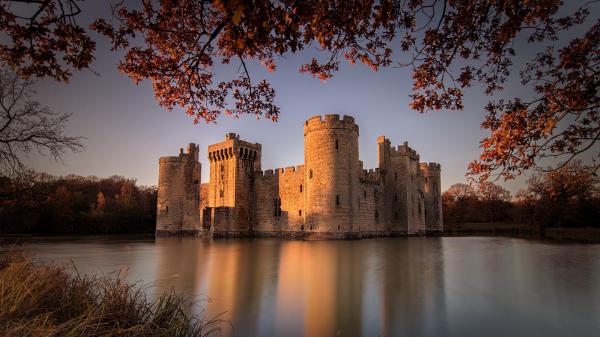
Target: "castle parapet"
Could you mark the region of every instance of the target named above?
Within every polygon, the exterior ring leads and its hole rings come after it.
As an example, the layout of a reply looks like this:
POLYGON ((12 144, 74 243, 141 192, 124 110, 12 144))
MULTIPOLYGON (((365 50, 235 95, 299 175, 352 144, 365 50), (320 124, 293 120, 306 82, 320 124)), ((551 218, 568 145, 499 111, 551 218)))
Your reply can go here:
POLYGON ((423 170, 433 171, 437 171, 441 170, 441 165, 438 163, 432 162, 428 162, 430 163, 422 162, 424 163, 420 163, 420 169, 423 170))
POLYGON ((164 163, 184 162, 191 161, 195 162, 199 160, 199 145, 192 143, 190 143, 187 148, 187 150, 185 153, 183 148, 179 149, 179 156, 167 156, 159 158, 159 164, 164 163))
POLYGON ((340 114, 328 114, 323 117, 319 115, 311 117, 305 121, 304 130, 305 136, 308 132, 316 130, 329 128, 333 129, 347 129, 358 133, 359 129, 358 125, 356 123, 354 118, 350 116, 345 115, 340 119, 340 114))
MULTIPOLYGON (((246 160, 260 162, 262 144, 257 143, 253 143, 241 140, 238 134, 232 133, 227 133, 225 136, 225 140, 216 144, 209 145, 208 150, 208 158, 210 162, 220 161, 235 158, 240 158, 246 160)), ((257 171, 259 168, 259 164, 257 164, 257 171)))
POLYGON ((380 170, 378 169, 368 169, 370 170, 363 169, 360 178, 361 183, 365 184, 378 185, 381 183, 381 177, 380 170))
POLYGON ((420 157, 416 150, 413 149, 409 147, 408 142, 404 142, 404 144, 397 147, 397 149, 393 147, 391 149, 391 156, 408 156, 410 159, 419 161, 420 157))

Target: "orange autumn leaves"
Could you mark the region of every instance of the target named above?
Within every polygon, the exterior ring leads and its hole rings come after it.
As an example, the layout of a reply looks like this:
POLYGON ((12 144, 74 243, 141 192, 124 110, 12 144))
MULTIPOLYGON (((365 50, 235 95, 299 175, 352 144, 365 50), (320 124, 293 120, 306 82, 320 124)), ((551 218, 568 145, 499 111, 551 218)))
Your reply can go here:
POLYGON ((322 80, 328 80, 339 69, 340 55, 351 62, 361 62, 376 70, 391 63, 392 52, 388 45, 399 27, 391 1, 372 2, 354 1, 275 2, 267 1, 217 1, 210 3, 189 0, 177 1, 164 0, 157 4, 146 0, 141 8, 135 9, 122 5, 114 10, 119 22, 113 25, 99 18, 92 27, 112 39, 114 49, 122 49, 126 53, 118 68, 136 81, 147 79, 152 80, 156 97, 160 104, 169 109, 179 106, 186 109, 197 121, 214 121, 222 112, 233 115, 251 114, 277 120, 280 110, 274 102, 275 92, 268 82, 254 80, 246 64, 251 61, 257 61, 269 71, 276 71, 276 59, 288 53, 295 53, 315 43, 327 56, 324 61, 313 59, 300 67, 299 71, 309 73, 322 80), (229 79, 223 79, 214 70, 228 65, 238 71, 229 79), (135 36, 143 36, 143 42, 137 46, 135 36))
MULTIPOLYGON (((484 179, 494 176, 510 179, 528 169, 539 169, 544 158, 555 157, 567 161, 590 149, 598 139, 598 88, 600 72, 598 58, 598 23, 586 21, 596 2, 585 2, 571 13, 560 1, 471 1, 413 0, 400 2, 388 0, 265 1, 144 0, 139 3, 117 3, 112 20, 98 18, 91 27, 111 39, 113 49, 125 52, 118 69, 135 81, 151 80, 157 101, 167 109, 181 107, 197 121, 213 122, 223 113, 234 116, 246 114, 277 120, 280 112, 275 100, 275 91, 268 81, 254 79, 247 64, 255 61, 269 71, 276 71, 278 58, 310 48, 319 52, 299 67, 299 71, 324 81, 333 77, 340 68, 340 62, 361 63, 376 71, 393 66, 410 68, 412 72, 411 108, 420 112, 431 110, 462 110, 464 90, 477 84, 490 97, 500 92, 511 74, 519 75, 522 83, 533 90, 533 97, 522 97, 501 101, 492 100, 485 111, 487 115, 481 126, 491 132, 481 143, 481 157, 469 165, 469 172, 484 179), (518 37, 527 42, 526 48, 547 48, 528 63, 525 69, 516 69, 514 60, 528 54, 515 48, 518 37), (565 42, 562 33, 576 27, 580 34, 565 42)), ((47 76, 66 81, 73 70, 87 67, 93 59, 94 44, 73 19, 79 12, 76 0, 43 0, 33 3, 32 17, 20 18, 7 1, 0 0, 0 24, 13 42, 13 46, 1 45, 0 57, 23 76, 47 76)))

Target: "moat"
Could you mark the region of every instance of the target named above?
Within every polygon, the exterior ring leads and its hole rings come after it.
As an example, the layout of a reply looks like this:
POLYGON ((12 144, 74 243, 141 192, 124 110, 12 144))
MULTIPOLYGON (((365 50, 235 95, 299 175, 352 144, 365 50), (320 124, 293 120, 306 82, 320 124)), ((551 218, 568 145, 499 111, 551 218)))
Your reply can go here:
POLYGON ((206 308, 208 317, 224 312, 223 318, 231 321, 236 336, 563 336, 597 336, 600 331, 600 245, 560 244, 509 238, 481 237, 427 238, 423 237, 374 239, 351 241, 288 241, 271 239, 206 241, 192 238, 125 238, 83 237, 79 238, 35 238, 19 239, 27 252, 40 262, 73 263, 81 273, 122 273, 128 280, 157 286, 149 289, 150 294, 172 288, 199 302, 196 311, 206 308))

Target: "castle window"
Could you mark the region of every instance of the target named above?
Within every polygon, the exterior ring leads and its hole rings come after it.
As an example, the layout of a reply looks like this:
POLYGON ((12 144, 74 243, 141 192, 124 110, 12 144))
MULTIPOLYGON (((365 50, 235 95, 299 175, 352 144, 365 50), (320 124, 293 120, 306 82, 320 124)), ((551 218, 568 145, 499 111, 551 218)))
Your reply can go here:
POLYGON ((418 203, 418 212, 420 216, 421 213, 421 203, 418 203))
POLYGON ((336 138, 335 143, 335 149, 338 150, 339 148, 339 142, 336 138))
POLYGON ((224 197, 224 192, 225 191, 221 190, 219 191, 219 195, 221 198, 224 197))
POLYGON ((366 190, 363 191, 364 198, 366 201, 367 195, 367 194, 366 190))
POLYGON ((396 201, 398 201, 398 197, 396 193, 394 196, 394 201, 398 202, 396 201))
POLYGON ((394 178, 396 182, 397 180, 397 172, 394 172, 394 178))
POLYGON ((339 206, 340 204, 340 202, 339 195, 336 195, 336 206, 339 206))
POLYGON ((300 193, 304 192, 303 191, 303 185, 300 185, 300 193))
POLYGON ((377 210, 375 210, 374 216, 376 220, 378 219, 379 215, 377 210))
POLYGON ((425 179, 424 178, 426 185, 428 181, 428 179, 426 176, 425 179))
POLYGON ((297 215, 302 216, 302 210, 299 210, 299 214, 297 215))
POLYGON ((223 172, 224 170, 224 166, 222 163, 220 166, 220 171, 223 172))
POLYGON ((340 225, 338 225, 338 231, 340 231, 340 225))
POLYGON ((301 230, 304 231, 304 225, 301 225, 301 230))
POLYGON ((196 180, 195 179, 194 184, 198 184, 199 182, 200 181, 196 180))
POLYGON ((398 214, 396 211, 394 214, 395 220, 398 220, 398 214))
POLYGON ((167 205, 166 208, 166 212, 168 215, 168 210, 169 210, 167 205))
POLYGON ((309 172, 309 179, 312 179, 313 175, 312 169, 310 169, 309 172))
POLYGON ((274 198, 274 216, 277 217, 281 216, 281 199, 279 198, 274 198))

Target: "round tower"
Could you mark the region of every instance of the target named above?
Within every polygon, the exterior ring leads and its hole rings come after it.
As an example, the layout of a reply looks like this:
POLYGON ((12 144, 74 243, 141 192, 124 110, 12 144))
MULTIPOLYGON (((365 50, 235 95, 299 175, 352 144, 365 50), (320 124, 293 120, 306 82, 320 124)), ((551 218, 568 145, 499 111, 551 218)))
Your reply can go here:
POLYGON ((355 231, 353 224, 354 212, 358 207, 358 200, 354 195, 358 188, 358 176, 360 169, 358 155, 358 143, 359 129, 353 117, 345 116, 341 119, 339 115, 325 115, 324 119, 319 116, 315 116, 307 120, 304 125, 305 181, 306 186, 305 199, 306 210, 305 223, 306 230, 318 232, 343 234, 355 231))
POLYGON ((437 163, 420 163, 420 168, 423 178, 423 191, 425 200, 425 226, 426 232, 437 232, 443 230, 442 207, 441 192, 441 166, 437 163))
POLYGON ((157 196, 157 212, 156 235, 162 235, 177 234, 181 232, 182 228, 183 204, 185 193, 185 182, 183 166, 180 157, 172 156, 159 158, 159 178, 157 196))
POLYGON ((159 157, 159 178, 157 196, 157 207, 156 230, 157 235, 191 234, 196 231, 199 223, 199 194, 200 164, 198 161, 198 147, 194 144, 190 144, 186 154, 180 149, 179 156, 159 157))

